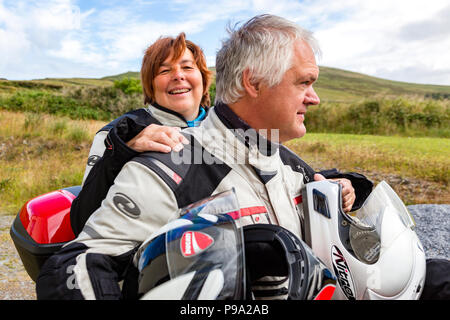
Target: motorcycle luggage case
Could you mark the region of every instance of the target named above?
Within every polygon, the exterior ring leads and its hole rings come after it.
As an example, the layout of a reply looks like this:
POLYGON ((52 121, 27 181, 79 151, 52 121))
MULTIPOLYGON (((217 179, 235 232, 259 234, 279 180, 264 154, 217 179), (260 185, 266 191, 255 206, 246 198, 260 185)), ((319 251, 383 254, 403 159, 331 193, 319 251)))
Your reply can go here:
POLYGON ((10 232, 11 237, 27 272, 32 280, 36 281, 42 266, 48 257, 59 250, 64 244, 75 238, 70 223, 70 209, 72 202, 81 190, 81 186, 75 186, 47 193, 36 197, 26 202, 17 215, 11 227, 10 232))

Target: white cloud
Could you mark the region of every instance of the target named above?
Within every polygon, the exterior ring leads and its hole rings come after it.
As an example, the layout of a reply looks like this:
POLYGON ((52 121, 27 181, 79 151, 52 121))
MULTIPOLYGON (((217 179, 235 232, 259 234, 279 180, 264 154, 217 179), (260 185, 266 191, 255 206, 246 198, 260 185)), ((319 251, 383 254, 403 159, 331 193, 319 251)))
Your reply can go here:
POLYGON ((89 8, 80 10, 75 0, 24 1, 0 0, 0 77, 23 79, 56 76, 81 76, 98 77, 130 70, 139 70, 143 52, 148 45, 161 35, 175 35, 183 31, 201 41, 207 55, 209 64, 215 61, 214 53, 218 48, 227 22, 234 23, 246 20, 256 14, 271 13, 288 18, 313 31, 318 39, 323 53, 320 64, 403 81, 450 84, 450 36, 450 7, 447 0, 379 0, 375 1, 357 0, 332 1, 328 0, 254 0, 250 1, 230 0, 179 0, 167 2, 159 1, 131 0, 127 2, 86 2, 89 8))
POLYGON ((40 3, 34 8, 32 10, 29 15, 30 19, 34 22, 34 26, 40 30, 52 30, 52 31, 80 29, 81 17, 79 8, 71 3, 71 1, 56 1, 49 3, 40 3))
MULTIPOLYGON (((450 72, 445 76, 440 72, 439 68, 449 69, 450 64, 449 55, 445 56, 444 52, 450 52, 450 40, 448 36, 450 32, 448 20, 442 18, 449 10, 445 1, 433 1, 431 6, 429 2, 419 1, 390 1, 380 0, 376 2, 368 1, 348 1, 345 10, 351 13, 341 20, 318 28, 316 35, 322 47, 323 55, 322 64, 395 80, 424 83, 450 84, 450 72), (425 31, 424 26, 429 26, 429 21, 439 21, 439 28, 429 28, 425 31), (434 77, 433 72, 439 72, 442 76, 434 77), (422 31, 422 36, 416 31, 422 31)), ((325 3, 319 4, 327 11, 325 3)))
POLYGON ((81 30, 81 23, 92 11, 81 14, 79 8, 69 0, 55 0, 43 2, 27 2, 21 1, 9 2, 7 7, 4 1, 0 2, 0 54, 2 58, 0 64, 0 74, 19 79, 34 77, 33 72, 51 69, 51 67, 43 63, 49 61, 48 57, 79 59, 83 55, 76 55, 82 52, 82 44, 73 40, 67 40, 81 30), (69 49, 76 49, 73 53, 69 54, 69 49))
POLYGON ((90 50, 86 49, 81 41, 72 39, 69 37, 62 40, 60 48, 57 50, 49 50, 48 53, 49 55, 54 57, 59 58, 78 63, 91 64, 100 64, 102 61, 102 55, 94 50, 90 50))
POLYGON ((174 36, 182 32, 194 34, 204 31, 207 24, 213 22, 218 19, 217 11, 220 6, 220 18, 225 19, 234 13, 240 11, 243 7, 241 1, 234 0, 222 1, 218 4, 207 1, 178 0, 167 4, 174 12, 181 11, 182 14, 177 19, 161 19, 157 14, 141 17, 130 7, 116 7, 99 12, 95 17, 97 29, 96 33, 100 41, 103 45, 105 59, 111 63, 119 63, 136 59, 140 60, 145 49, 160 36, 174 36))

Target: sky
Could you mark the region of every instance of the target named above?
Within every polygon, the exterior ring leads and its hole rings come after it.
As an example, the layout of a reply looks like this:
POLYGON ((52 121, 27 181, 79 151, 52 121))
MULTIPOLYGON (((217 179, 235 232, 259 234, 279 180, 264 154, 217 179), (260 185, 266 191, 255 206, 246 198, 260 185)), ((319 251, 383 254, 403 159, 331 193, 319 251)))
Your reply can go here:
POLYGON ((187 38, 198 44, 204 50, 209 66, 215 66, 215 55, 221 45, 221 41, 227 37, 226 26, 243 22, 258 14, 266 13, 275 14, 293 21, 313 32, 320 45, 322 54, 318 61, 319 66, 326 66, 358 72, 386 79, 416 83, 450 85, 450 2, 446 0, 253 0, 246 1, 228 0, 130 0, 126 1, 108 0, 87 1, 59 0, 26 1, 22 0, 0 0, 0 78, 16 80, 75 77, 98 78, 130 71, 139 71, 144 50, 160 36, 174 36, 185 31, 187 38))

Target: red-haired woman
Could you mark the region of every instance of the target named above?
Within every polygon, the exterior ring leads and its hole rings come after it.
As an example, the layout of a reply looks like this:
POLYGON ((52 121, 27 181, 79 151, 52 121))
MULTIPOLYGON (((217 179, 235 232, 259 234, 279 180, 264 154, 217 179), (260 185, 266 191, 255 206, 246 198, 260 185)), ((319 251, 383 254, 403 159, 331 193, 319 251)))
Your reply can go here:
POLYGON ((99 131, 95 137, 90 152, 80 194, 74 201, 71 208, 71 224, 75 235, 79 234, 90 215, 100 206, 115 178, 125 163, 140 152, 151 151, 167 152, 181 150, 186 139, 180 132, 180 128, 191 126, 195 126, 205 118, 210 101, 209 94, 209 86, 211 82, 211 71, 208 70, 203 52, 199 46, 185 39, 185 33, 180 33, 176 38, 170 37, 161 37, 146 49, 142 62, 141 79, 146 107, 129 112, 114 120, 99 131))

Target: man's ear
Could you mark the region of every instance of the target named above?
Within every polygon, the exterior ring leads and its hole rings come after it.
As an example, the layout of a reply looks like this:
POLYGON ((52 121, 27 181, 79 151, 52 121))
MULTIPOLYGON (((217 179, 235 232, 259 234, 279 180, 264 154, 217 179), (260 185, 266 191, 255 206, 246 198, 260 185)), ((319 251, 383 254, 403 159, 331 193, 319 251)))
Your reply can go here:
POLYGON ((246 92, 250 97, 255 98, 258 96, 259 92, 259 83, 255 83, 257 84, 251 82, 251 73, 249 69, 245 69, 243 72, 242 80, 243 84, 243 86, 246 92))

